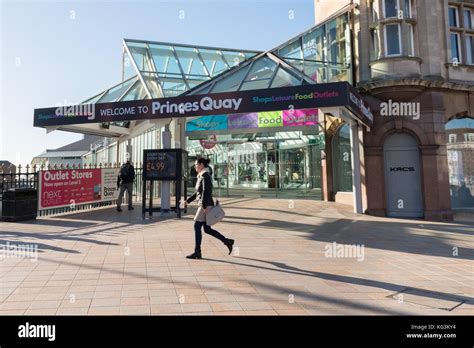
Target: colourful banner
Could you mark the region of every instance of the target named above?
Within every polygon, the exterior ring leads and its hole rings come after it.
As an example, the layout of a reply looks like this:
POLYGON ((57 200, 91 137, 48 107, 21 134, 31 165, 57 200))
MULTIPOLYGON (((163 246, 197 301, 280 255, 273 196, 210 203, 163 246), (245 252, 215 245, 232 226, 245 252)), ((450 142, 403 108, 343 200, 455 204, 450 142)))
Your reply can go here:
POLYGON ((318 109, 305 109, 303 110, 287 110, 283 111, 283 126, 313 126, 318 124, 318 109))
POLYGON ((272 127, 279 127, 283 126, 283 120, 282 111, 272 111, 268 112, 259 112, 258 115, 258 126, 259 128, 272 127))
POLYGON ((239 114, 235 114, 212 116, 203 116, 187 122, 186 127, 186 132, 199 131, 213 131, 229 129, 254 129, 270 127, 313 126, 318 125, 318 109, 303 109, 301 110, 290 110, 239 114))
POLYGON ((186 123, 186 131, 203 131, 218 130, 222 130, 227 129, 227 115, 217 115, 213 116, 204 116, 191 120, 186 123))
POLYGON ((258 128, 258 113, 250 113, 246 114, 232 114, 228 115, 228 128, 231 129, 239 129, 258 128))
POLYGON ((44 209, 69 206, 72 207, 79 204, 99 202, 117 199, 118 194, 116 186, 119 169, 80 169, 52 170, 40 171, 39 194, 39 209, 44 209))

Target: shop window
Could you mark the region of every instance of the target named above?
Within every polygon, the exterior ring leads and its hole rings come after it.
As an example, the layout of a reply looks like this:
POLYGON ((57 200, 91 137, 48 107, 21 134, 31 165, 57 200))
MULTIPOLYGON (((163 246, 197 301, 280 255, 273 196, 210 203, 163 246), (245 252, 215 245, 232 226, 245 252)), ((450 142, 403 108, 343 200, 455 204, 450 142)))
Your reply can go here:
POLYGON ((349 126, 345 123, 337 132, 333 139, 332 144, 333 169, 334 191, 337 192, 352 192, 352 173, 351 156, 349 126))
POLYGON ((461 209, 474 208, 474 118, 465 118, 463 119, 457 119, 449 121, 446 125, 446 129, 449 134, 447 148, 449 177, 450 191, 452 207, 461 209), (456 137, 455 131, 459 134, 464 135, 461 137, 456 137))

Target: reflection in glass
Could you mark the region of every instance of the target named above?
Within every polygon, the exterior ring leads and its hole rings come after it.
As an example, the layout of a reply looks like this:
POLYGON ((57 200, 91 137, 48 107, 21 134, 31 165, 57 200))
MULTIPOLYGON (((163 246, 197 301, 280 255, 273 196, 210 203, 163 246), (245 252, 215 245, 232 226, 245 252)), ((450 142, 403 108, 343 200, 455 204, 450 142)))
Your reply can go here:
POLYGON ((346 124, 340 127, 332 141, 333 172, 334 188, 334 192, 352 192, 352 169, 351 160, 350 141, 349 126, 346 124))
POLYGON ((474 208, 474 118, 465 118, 463 119, 455 119, 448 122, 445 127, 449 141, 447 146, 450 192, 452 208, 474 208))

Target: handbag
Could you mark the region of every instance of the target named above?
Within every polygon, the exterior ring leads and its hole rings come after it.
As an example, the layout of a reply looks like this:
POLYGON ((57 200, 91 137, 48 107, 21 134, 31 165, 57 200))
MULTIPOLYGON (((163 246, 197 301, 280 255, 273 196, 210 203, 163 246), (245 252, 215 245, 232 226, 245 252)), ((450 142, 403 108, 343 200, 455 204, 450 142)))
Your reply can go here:
POLYGON ((216 202, 215 206, 209 208, 206 213, 206 223, 209 227, 221 221, 225 217, 225 213, 218 201, 217 199, 216 202))

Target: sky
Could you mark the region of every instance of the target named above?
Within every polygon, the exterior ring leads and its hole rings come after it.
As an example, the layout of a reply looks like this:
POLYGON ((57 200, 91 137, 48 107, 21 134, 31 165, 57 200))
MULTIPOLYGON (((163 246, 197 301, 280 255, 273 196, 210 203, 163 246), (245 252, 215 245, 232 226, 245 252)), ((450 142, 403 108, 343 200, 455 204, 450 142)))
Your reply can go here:
POLYGON ((314 25, 314 0, 226 0, 86 1, 24 1, 0 0, 0 160, 8 160, 16 165, 30 163, 33 157, 48 149, 54 149, 82 138, 80 134, 58 131, 47 134, 45 129, 33 127, 33 112, 35 108, 69 105, 79 103, 121 81, 122 38, 127 38, 264 51, 273 48, 314 25))

